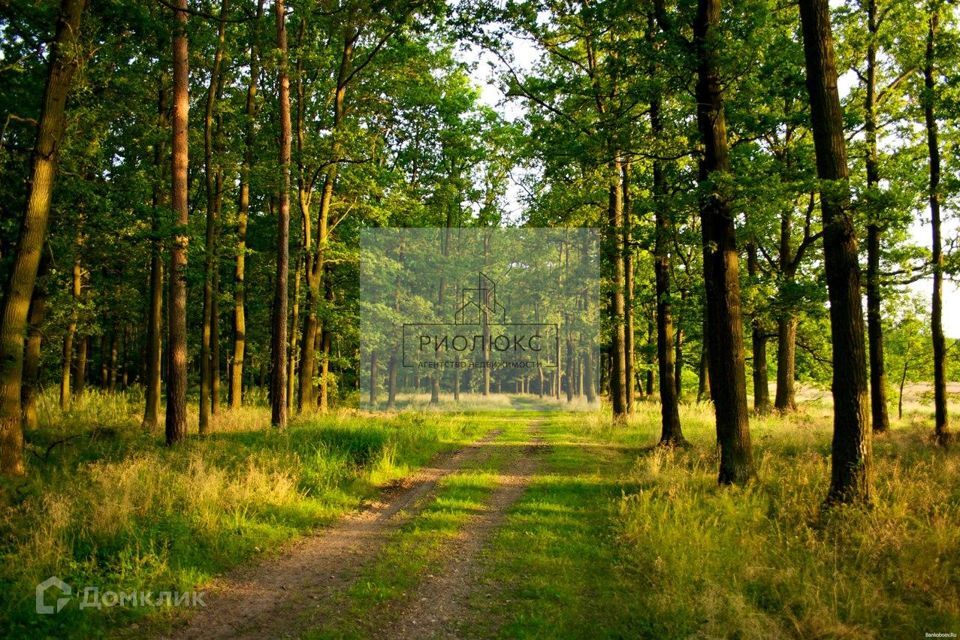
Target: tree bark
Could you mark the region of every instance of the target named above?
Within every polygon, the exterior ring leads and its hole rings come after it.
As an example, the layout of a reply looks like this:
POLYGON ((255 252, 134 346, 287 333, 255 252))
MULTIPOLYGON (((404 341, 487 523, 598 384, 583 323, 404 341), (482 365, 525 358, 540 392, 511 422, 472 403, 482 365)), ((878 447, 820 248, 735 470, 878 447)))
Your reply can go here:
POLYGON ((751 446, 746 393, 744 347, 740 304, 739 265, 733 214, 726 181, 730 170, 722 91, 714 46, 721 10, 720 0, 699 0, 694 32, 697 57, 697 121, 704 148, 701 164, 701 186, 711 191, 702 196, 700 205, 704 252, 704 269, 709 332, 708 336, 711 391, 715 407, 717 435, 721 458, 718 480, 721 484, 744 483, 755 475, 751 446))
POLYGON ((81 396, 85 388, 87 371, 89 340, 89 336, 81 336, 77 350, 76 363, 74 379, 74 396, 81 396))
POLYGON ((184 439, 186 432, 187 359, 186 316, 187 294, 186 276, 188 236, 188 168, 189 62, 187 34, 187 0, 176 0, 175 21, 172 45, 173 51, 172 167, 172 196, 171 201, 175 222, 170 253, 168 308, 168 337, 167 406, 165 424, 166 444, 172 445, 184 439))
POLYGON ((939 133, 935 110, 935 50, 939 16, 935 8, 929 18, 924 70, 924 109, 929 159, 929 185, 928 196, 931 215, 933 282, 931 313, 931 326, 933 350, 934 370, 935 436, 938 443, 946 444, 950 438, 946 388, 946 347, 942 321, 943 307, 942 295, 944 260, 942 249, 940 188, 941 172, 941 156, 939 146, 939 133))
MULTIPOLYGON (((767 342, 762 319, 758 310, 755 309, 751 319, 752 337, 753 364, 754 412, 759 415, 767 415, 770 411, 769 384, 768 376, 766 346, 767 342)), ((752 243, 747 247, 748 261, 748 270, 751 280, 757 279, 759 272, 759 264, 756 245, 752 243)))
POLYGON ((606 261, 611 271, 611 289, 609 297, 609 305, 612 328, 610 356, 612 363, 609 387, 614 422, 624 421, 628 411, 626 370, 625 285, 625 275, 624 254, 622 246, 623 208, 621 181, 621 161, 617 152, 612 152, 614 156, 610 169, 610 179, 606 247, 606 261))
POLYGON ((110 393, 115 393, 117 388, 118 374, 118 363, 119 341, 119 336, 115 328, 111 335, 110 342, 110 346, 108 374, 108 389, 110 393))
MULTIPOLYGON (((317 236, 314 242, 311 237, 308 214, 309 196, 302 168, 300 189, 301 205, 305 218, 304 249, 307 262, 305 271, 307 286, 306 310, 302 340, 298 410, 311 409, 317 405, 317 391, 314 382, 316 374, 316 348, 317 338, 322 331, 317 315, 317 309, 324 291, 324 277, 326 269, 326 254, 329 243, 330 213, 334 189, 338 174, 342 146, 339 138, 343 127, 346 89, 350 78, 356 41, 359 35, 355 29, 347 29, 344 33, 336 86, 333 98, 333 112, 331 160, 324 173, 317 219, 317 236)), ((302 138, 302 115, 298 110, 298 147, 302 138)), ((321 385, 325 384, 325 377, 321 375, 321 385)), ((326 407, 326 399, 322 399, 321 406, 326 407)), ((327 368, 321 362, 321 368, 327 368)))
MULTIPOLYGON (((25 350, 21 398, 23 414, 23 429, 32 431, 38 427, 37 402, 41 356, 42 336, 42 326, 45 319, 47 308, 47 298, 46 289, 42 282, 34 288, 28 316, 28 329, 25 350)), ((46 253, 41 260, 38 279, 44 280, 48 267, 49 258, 46 253)))
MULTIPOLYGON (((886 389, 887 385, 883 351, 883 334, 881 314, 880 269, 880 239, 882 231, 876 212, 872 213, 867 229, 867 326, 868 332, 872 423, 874 432, 888 431, 889 425, 886 389)), ((878 189, 880 180, 877 142, 876 95, 876 40, 878 28, 876 0, 867 0, 868 28, 865 121, 865 139, 867 147, 865 160, 868 192, 878 189)))
POLYGON ((636 356, 634 310, 634 257, 632 245, 632 204, 630 198, 629 182, 631 162, 624 160, 621 167, 622 176, 620 181, 622 193, 623 219, 623 237, 622 241, 624 273, 624 347, 625 369, 624 377, 626 382, 626 408, 628 413, 633 413, 637 390, 636 373, 636 356))
POLYGON ((837 82, 828 0, 800 0, 800 11, 817 169, 820 186, 824 234, 823 239, 826 276, 829 291, 833 366, 834 432, 832 448, 832 476, 828 502, 868 502, 871 498, 871 468, 872 446, 868 401, 863 319, 856 233, 851 213, 845 138, 837 82))
POLYGON ((273 425, 279 428, 285 427, 287 420, 287 328, 289 249, 289 213, 291 178, 290 171, 292 133, 287 62, 288 55, 284 0, 276 0, 275 5, 278 49, 280 53, 278 86, 279 90, 280 141, 279 160, 282 176, 278 212, 278 238, 275 291, 273 314, 272 385, 271 401, 272 409, 271 420, 273 425))
POLYGON ((74 345, 78 321, 78 307, 82 290, 82 272, 80 258, 80 251, 81 243, 77 242, 75 249, 76 253, 72 270, 71 291, 71 296, 74 307, 71 313, 70 320, 63 341, 60 395, 59 401, 61 410, 68 410, 71 400, 71 375, 73 360, 74 345))
POLYGON ((245 298, 245 265, 248 217, 249 213, 251 172, 253 167, 257 109, 256 104, 260 58, 257 44, 259 35, 258 25, 263 12, 264 0, 258 0, 256 14, 250 40, 249 63, 250 68, 245 107, 245 131, 244 154, 240 172, 240 191, 238 205, 237 238, 234 274, 234 294, 233 327, 234 338, 231 365, 229 400, 231 408, 235 409, 242 406, 246 337, 245 298))
POLYGON ((386 409, 391 410, 395 408, 397 385, 398 361, 397 355, 395 353, 391 353, 388 363, 388 370, 387 379, 388 385, 387 389, 388 393, 388 400, 386 409))
POLYGON ((698 368, 698 380, 697 403, 711 400, 710 391, 709 358, 707 339, 707 328, 706 319, 704 319, 703 326, 703 336, 698 368))
POLYGON ((204 165, 206 196, 206 222, 204 252, 204 272, 200 366, 199 433, 204 436, 208 431, 211 412, 213 375, 212 349, 214 316, 213 312, 214 300, 218 293, 214 289, 214 272, 217 267, 216 247, 219 212, 218 208, 220 187, 222 180, 219 166, 215 166, 213 144, 215 111, 220 91, 219 85, 224 54, 226 14, 230 0, 222 0, 220 9, 217 42, 207 93, 204 120, 204 165))
MULTIPOLYGON (((162 353, 163 264, 161 234, 161 207, 164 202, 162 185, 164 145, 157 143, 154 160, 157 174, 154 183, 151 227, 150 298, 147 322, 146 352, 145 406, 142 427, 148 430, 156 429, 159 423, 161 393, 162 353)), ((161 86, 158 95, 158 127, 162 131, 168 127, 167 110, 168 97, 165 87, 161 86)))
POLYGON ((26 209, 21 226, 0 319, 0 473, 7 475, 20 475, 24 474, 21 396, 25 335, 29 310, 47 230, 60 143, 65 125, 65 105, 74 72, 78 63, 77 45, 80 22, 86 0, 63 0, 50 56, 50 65, 42 103, 37 136, 31 163, 31 177, 26 209))
MULTIPOLYGON (((678 389, 675 373, 674 333, 670 284, 670 260, 669 245, 672 238, 672 223, 666 200, 667 185, 662 161, 655 159, 653 163, 653 192, 655 215, 655 241, 654 256, 657 338, 656 344, 658 365, 661 409, 661 434, 660 443, 664 445, 676 445, 685 443, 679 418, 678 389)), ((658 140, 663 134, 663 124, 661 118, 661 101, 658 95, 650 101, 651 131, 658 140)))
POLYGON ((777 370, 777 386, 774 406, 780 413, 796 411, 795 388, 795 364, 797 321, 796 317, 789 311, 785 311, 778 319, 777 370))

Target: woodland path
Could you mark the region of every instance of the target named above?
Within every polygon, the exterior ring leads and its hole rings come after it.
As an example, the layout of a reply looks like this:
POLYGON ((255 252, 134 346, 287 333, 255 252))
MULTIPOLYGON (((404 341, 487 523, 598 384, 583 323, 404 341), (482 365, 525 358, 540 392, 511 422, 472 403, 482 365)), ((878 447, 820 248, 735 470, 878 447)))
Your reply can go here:
POLYGON ((371 638, 460 638, 457 629, 470 622, 469 600, 474 590, 480 557, 509 509, 523 493, 545 447, 538 434, 538 420, 526 419, 515 425, 505 440, 502 428, 487 433, 483 438, 453 453, 443 455, 396 486, 386 489, 376 503, 290 545, 277 557, 241 568, 207 586, 206 605, 184 624, 162 637, 184 639, 315 637, 315 629, 344 614, 343 597, 383 553, 384 547, 436 500, 444 482, 466 473, 480 473, 491 486, 483 507, 467 517, 457 533, 441 543, 435 563, 440 567, 420 578, 409 594, 387 603, 362 627, 371 638))

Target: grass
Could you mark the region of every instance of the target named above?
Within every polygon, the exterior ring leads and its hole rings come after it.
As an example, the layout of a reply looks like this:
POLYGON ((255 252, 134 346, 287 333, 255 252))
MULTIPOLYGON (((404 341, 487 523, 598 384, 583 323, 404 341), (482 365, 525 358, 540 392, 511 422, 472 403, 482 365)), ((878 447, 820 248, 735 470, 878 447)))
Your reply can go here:
POLYGON ((709 425, 697 414, 684 417, 694 448, 678 451, 654 450, 638 458, 624 481, 636 487, 618 501, 618 523, 625 567, 638 580, 638 606, 646 611, 657 638, 705 637, 888 638, 922 637, 925 632, 960 632, 960 470, 956 451, 945 452, 929 443, 929 423, 910 415, 874 443, 875 506, 871 509, 823 508, 828 483, 830 430, 829 407, 815 406, 791 418, 756 419, 753 424, 759 479, 745 489, 722 490, 714 484, 716 464, 709 425))
POLYGON ((261 406, 217 415, 213 434, 203 439, 195 437, 172 450, 162 446, 162 435, 139 429, 139 399, 135 394, 114 396, 90 393, 63 414, 53 407, 56 398, 47 394, 40 400, 41 429, 28 435, 30 473, 26 480, 3 481, 0 505, 0 591, 6 595, 0 607, 0 627, 13 637, 95 637, 147 614, 162 618, 175 612, 129 607, 80 610, 76 596, 57 616, 40 616, 35 613, 34 585, 55 574, 79 591, 84 585, 97 587, 100 592, 191 590, 231 567, 279 547, 284 542, 355 508, 386 482, 404 476, 439 452, 474 438, 491 423, 463 417, 409 413, 383 418, 347 412, 293 423, 284 433, 268 429, 269 411, 261 406))
POLYGON ((871 509, 823 508, 829 475, 830 407, 814 404, 795 416, 758 418, 751 422, 760 477, 747 488, 719 488, 716 483, 717 464, 711 415, 703 406, 685 406, 682 417, 690 448, 669 450, 656 447, 658 406, 642 403, 628 428, 614 430, 597 418, 556 417, 546 430, 552 449, 542 474, 536 476, 495 539, 484 582, 473 603, 483 624, 466 637, 539 638, 916 638, 927 632, 960 633, 960 459, 955 451, 944 452, 929 443, 929 420, 912 413, 875 442, 876 503, 871 509))
POLYGON ((497 475, 516 454, 516 447, 527 438, 522 428, 527 420, 501 416, 497 424, 502 431, 495 439, 484 445, 485 453, 462 466, 460 470, 441 479, 433 499, 391 536, 372 564, 363 571, 357 581, 338 600, 325 610, 310 612, 310 617, 317 626, 303 637, 308 640, 321 640, 371 637, 383 623, 427 575, 442 569, 445 545, 458 535, 474 516, 481 512, 497 487, 497 475))
MULTIPOLYGON (((538 413, 546 449, 535 473, 482 554, 479 580, 471 593, 469 623, 457 629, 458 636, 517 638, 915 638, 927 633, 960 633, 960 454, 930 444, 931 409, 919 399, 906 402, 904 418, 874 442, 875 505, 870 509, 826 508, 832 411, 826 401, 809 399, 796 414, 751 419, 758 479, 745 488, 717 487, 714 425, 709 405, 685 405, 681 413, 688 449, 658 449, 659 406, 642 402, 628 425, 614 429, 600 412, 538 413)), ((27 481, 5 482, 0 520, 0 589, 8 596, 0 607, 0 628, 17 637, 97 636, 147 613, 140 608, 77 610, 75 601, 56 617, 34 614, 33 585, 50 575, 108 590, 187 590, 353 508, 383 484, 408 473, 438 452, 497 428, 503 431, 484 455, 440 483, 434 497, 397 530, 354 585, 307 617, 317 625, 306 638, 358 638, 375 636, 379 617, 394 615, 426 576, 441 569, 448 544, 489 500, 533 413, 508 413, 503 406, 486 413, 401 412, 389 415, 345 413, 293 424, 284 434, 269 430, 261 407, 217 416, 214 434, 171 451, 161 446, 159 434, 142 433, 137 424, 137 397, 90 396, 64 416, 43 399, 40 431, 29 434, 31 474, 27 481)), ((162 620, 177 614, 169 609, 149 612, 162 620)))
POLYGON ((510 509, 503 527, 494 537, 482 580, 470 604, 477 612, 473 627, 464 631, 464 637, 547 638, 645 637, 636 623, 640 613, 635 602, 635 584, 620 570, 621 560, 615 529, 616 504, 623 491, 622 476, 629 470, 637 449, 610 442, 611 431, 598 419, 556 415, 541 428, 548 447, 541 466, 518 502, 510 509))

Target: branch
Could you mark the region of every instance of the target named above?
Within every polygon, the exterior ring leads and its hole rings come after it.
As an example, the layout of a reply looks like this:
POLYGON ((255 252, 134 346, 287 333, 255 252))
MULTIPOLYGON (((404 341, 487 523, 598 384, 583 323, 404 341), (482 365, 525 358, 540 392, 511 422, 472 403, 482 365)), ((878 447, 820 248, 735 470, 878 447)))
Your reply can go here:
POLYGON ((160 4, 177 12, 181 11, 188 14, 205 19, 219 22, 220 21, 231 23, 243 23, 256 20, 258 16, 244 12, 242 18, 229 18, 220 16, 216 16, 208 13, 188 8, 190 7, 182 8, 171 3, 167 0, 155 0, 160 4))
POLYGON ((889 92, 891 92, 897 88, 903 81, 916 71, 916 67, 910 67, 904 71, 888 85, 879 92, 877 96, 876 102, 878 106, 883 103, 889 92))
POLYGON ((825 358, 819 354, 811 347, 798 338, 796 341, 797 346, 798 346, 805 351, 816 361, 820 363, 828 366, 832 366, 831 360, 825 358))
POLYGON ((522 96, 535 103, 543 108, 568 121, 583 133, 591 137, 595 134, 592 129, 588 127, 586 128, 573 118, 573 117, 534 95, 524 87, 520 78, 514 69, 499 51, 485 45, 484 48, 495 55, 506 68, 513 79, 516 87, 520 92, 522 96))

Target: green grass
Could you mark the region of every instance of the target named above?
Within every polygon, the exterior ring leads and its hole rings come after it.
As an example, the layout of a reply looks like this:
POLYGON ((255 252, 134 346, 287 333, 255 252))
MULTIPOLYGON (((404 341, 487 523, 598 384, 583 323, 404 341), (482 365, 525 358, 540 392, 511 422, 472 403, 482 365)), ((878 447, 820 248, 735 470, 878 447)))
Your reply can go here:
POLYGON ((598 417, 556 416, 544 429, 551 448, 543 466, 494 539, 483 578, 473 599, 474 627, 463 630, 463 637, 540 638, 916 638, 927 632, 960 632, 960 472, 956 450, 944 452, 929 443, 929 419, 914 413, 897 422, 893 432, 875 440, 876 503, 872 509, 823 508, 829 473, 830 407, 814 404, 795 416, 755 419, 751 422, 760 477, 747 488, 718 488, 712 416, 705 407, 685 406, 682 417, 691 447, 677 451, 657 448, 658 406, 642 403, 627 429, 612 429, 598 417))
POLYGON ((917 425, 916 416, 906 417, 892 433, 876 439, 874 447, 875 505, 872 509, 823 508, 829 475, 830 421, 823 406, 794 417, 753 420, 759 479, 745 489, 721 489, 714 482, 716 466, 710 425, 699 414, 683 416, 695 447, 684 451, 653 451, 639 457, 624 481, 637 487, 619 499, 618 523, 625 567, 637 580, 637 607, 645 611, 656 638, 716 637, 873 638, 921 638, 925 632, 960 632, 960 477, 957 451, 945 452, 929 443, 929 424, 917 425))
MULTIPOLYGON (((137 426, 137 397, 90 396, 63 416, 44 397, 41 431, 29 434, 31 476, 2 484, 0 589, 7 596, 0 608, 0 627, 14 637, 97 637, 146 613, 144 609, 77 610, 76 601, 55 617, 34 614, 33 585, 50 575, 103 590, 186 590, 348 511, 392 479, 407 475, 442 449, 454 447, 496 428, 503 431, 483 456, 441 481, 434 497, 396 531, 351 587, 304 619, 316 626, 307 638, 358 638, 375 636, 374 618, 393 616, 427 575, 442 569, 446 546, 492 498, 498 474, 516 453, 527 423, 539 417, 546 446, 529 484, 483 552, 467 623, 456 630, 463 637, 542 638, 922 638, 925 632, 960 632, 960 453, 931 445, 929 407, 911 402, 891 433, 874 440, 875 505, 869 509, 825 508, 831 431, 830 405, 812 399, 795 415, 750 420, 759 478, 746 488, 717 487, 714 425, 709 405, 684 405, 681 415, 690 448, 669 451, 657 447, 659 408, 642 402, 628 425, 614 429, 600 413, 478 412, 454 415, 428 411, 381 416, 348 412, 296 424, 283 434, 270 430, 262 407, 218 415, 213 436, 170 450, 137 426)), ((182 613, 170 608, 151 612, 153 629, 182 613)))
POLYGON ((440 451, 473 439, 493 425, 486 419, 411 412, 385 418, 344 413, 295 422, 283 433, 268 428, 269 410, 255 407, 217 416, 213 434, 203 439, 193 437, 173 450, 162 446, 162 434, 143 432, 138 425, 139 397, 90 393, 64 415, 52 407, 56 399, 45 395, 41 402, 41 429, 28 435, 29 476, 24 480, 4 480, 0 505, 0 591, 6 596, 0 607, 0 627, 13 637, 94 637, 146 614, 160 619, 177 615, 178 611, 131 607, 80 610, 76 597, 58 615, 40 616, 35 613, 34 586, 54 574, 78 590, 91 585, 103 592, 190 590, 233 566, 276 549, 281 543, 354 509, 383 484, 406 475, 440 451))
POLYGON ((636 637, 639 631, 633 624, 636 614, 632 585, 620 571, 614 524, 615 504, 622 491, 620 476, 629 469, 635 451, 627 447, 612 446, 585 427, 582 416, 556 416, 541 429, 548 448, 542 464, 519 501, 509 510, 505 524, 493 539, 484 574, 471 603, 477 612, 472 628, 462 629, 465 637, 548 638, 636 637))
POLYGON ((528 421, 518 417, 500 415, 498 425, 503 431, 498 437, 482 446, 486 449, 478 458, 463 465, 460 470, 441 479, 435 494, 423 509, 392 534, 372 564, 363 571, 355 583, 332 606, 309 613, 308 617, 317 627, 303 636, 309 640, 357 638, 369 637, 383 620, 384 611, 401 604, 426 575, 441 569, 445 545, 462 531, 472 517, 481 512, 497 487, 497 473, 517 454, 516 447, 528 437, 521 427, 528 421))

